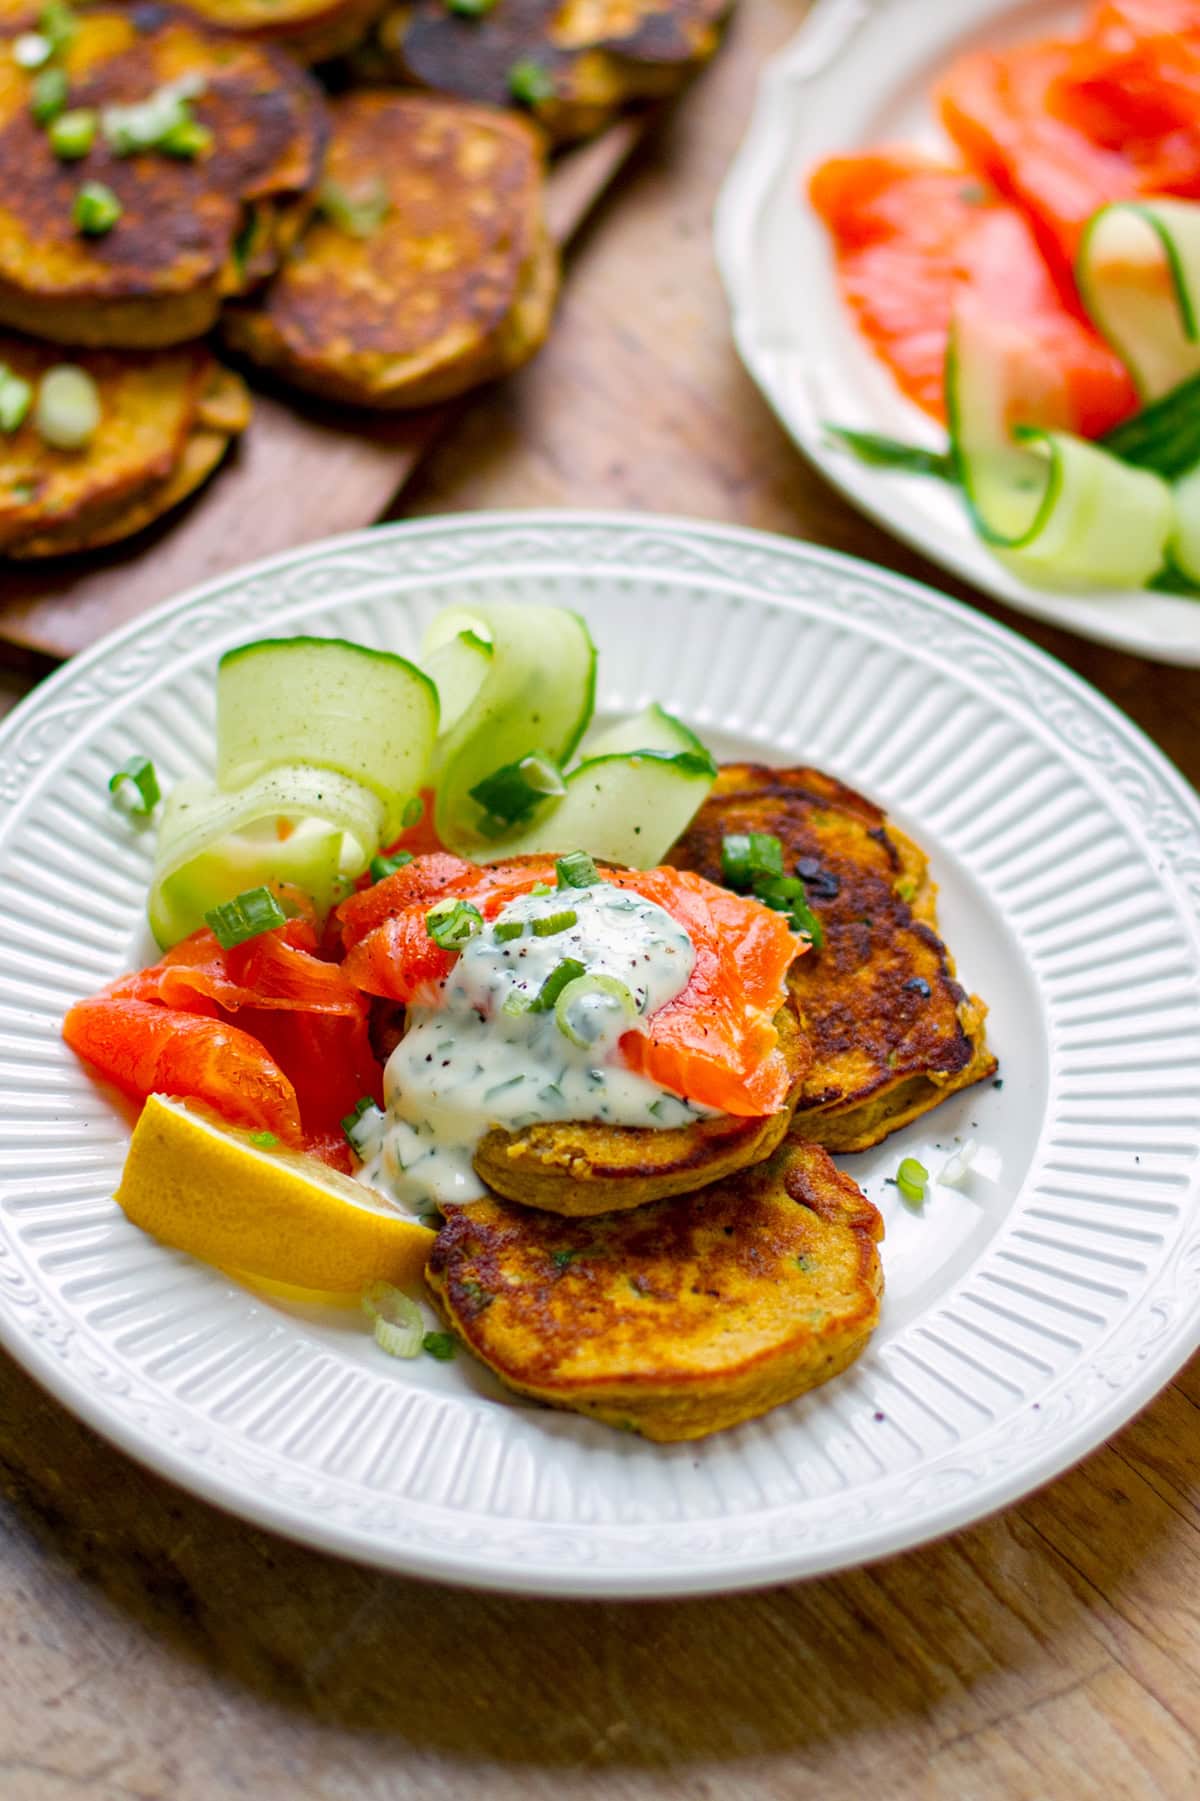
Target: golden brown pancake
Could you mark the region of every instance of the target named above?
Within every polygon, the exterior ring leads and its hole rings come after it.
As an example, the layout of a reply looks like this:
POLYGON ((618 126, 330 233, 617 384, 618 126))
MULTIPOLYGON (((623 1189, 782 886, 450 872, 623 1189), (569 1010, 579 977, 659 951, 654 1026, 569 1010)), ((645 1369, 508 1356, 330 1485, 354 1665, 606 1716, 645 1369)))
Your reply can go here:
POLYGON ((511 1389, 663 1442, 704 1437, 792 1399, 842 1371, 860 1353, 877 1321, 883 1279, 876 1247, 884 1228, 877 1210, 816 1144, 788 1143, 764 1163, 691 1196, 661 1202, 634 1213, 571 1221, 490 1199, 455 1210, 433 1244, 425 1275, 445 1317, 463 1342, 511 1389))
POLYGON ((314 63, 345 54, 358 44, 382 10, 387 0, 187 0, 188 8, 221 30, 279 45, 304 63, 314 63))
POLYGON ((557 257, 542 223, 544 159, 537 129, 512 115, 425 96, 403 96, 386 91, 354 93, 336 103, 323 193, 363 210, 348 226, 327 201, 258 305, 231 308, 224 323, 227 341, 246 356, 300 387, 360 405, 402 409, 445 399, 516 367, 534 353, 548 331, 557 289, 557 257))
POLYGON ((491 1130, 480 1143, 473 1161, 477 1173, 496 1193, 529 1206, 577 1218, 640 1207, 667 1197, 690 1193, 764 1160, 784 1138, 811 1059, 811 1051, 790 1009, 782 1009, 776 1022, 793 1083, 786 1104, 774 1115, 752 1119, 721 1115, 675 1129, 651 1130, 586 1122, 537 1124, 518 1131, 491 1130))
POLYGON ((557 142, 567 141, 596 131, 628 102, 674 93, 714 53, 732 0, 565 0, 499 0, 481 17, 466 17, 453 11, 441 0, 415 0, 388 13, 378 33, 378 49, 395 76, 437 91, 501 106, 515 104, 513 69, 530 63, 543 73, 549 92, 525 101, 557 142))
POLYGON ((319 88, 295 62, 274 49, 221 36, 193 18, 156 5, 134 5, 124 11, 92 9, 78 15, 77 30, 61 62, 70 80, 68 106, 73 109, 143 102, 169 81, 188 76, 204 79, 205 91, 191 102, 194 117, 213 132, 212 145, 191 160, 151 150, 121 158, 99 132, 88 155, 60 162, 30 111, 31 76, 11 56, 11 36, 0 39, 0 323, 60 342, 150 348, 193 339, 211 328, 224 297, 246 291, 270 274, 302 223, 325 143, 325 112, 319 88), (111 189, 124 210, 112 229, 100 236, 83 236, 74 224, 73 205, 83 182, 99 182, 111 189))
POLYGON ((835 1150, 866 1150, 954 1093, 995 1073, 996 1061, 986 1047, 983 1002, 965 993, 954 978, 953 960, 936 932, 936 894, 921 850, 897 831, 873 803, 820 771, 731 764, 723 768, 710 796, 668 860, 720 883, 724 834, 756 832, 773 834, 783 842, 785 872, 800 871, 824 933, 824 946, 796 962, 789 978, 793 1004, 812 1048, 813 1062, 797 1103, 793 1131, 835 1150))
POLYGON ((0 435, 0 552, 8 557, 42 557, 89 549, 130 535, 166 512, 206 479, 250 417, 249 395, 239 377, 221 366, 203 343, 154 352, 70 351, 0 332, 0 363, 35 387, 47 368, 69 361, 87 370, 99 389, 102 422, 87 448, 69 452, 48 447, 36 431, 33 408, 16 433, 0 435))

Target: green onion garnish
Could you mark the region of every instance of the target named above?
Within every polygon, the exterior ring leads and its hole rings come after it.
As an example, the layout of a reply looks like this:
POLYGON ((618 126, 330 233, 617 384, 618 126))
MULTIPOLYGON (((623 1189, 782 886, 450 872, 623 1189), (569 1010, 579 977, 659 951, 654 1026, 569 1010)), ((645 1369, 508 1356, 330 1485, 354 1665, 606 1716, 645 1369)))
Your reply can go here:
POLYGON ((43 441, 54 448, 68 451, 83 450, 95 436, 101 421, 101 403, 99 389, 89 372, 76 365, 63 364, 48 370, 39 384, 34 412, 34 427, 43 441))
POLYGON ((451 1332, 426 1332, 422 1341, 422 1347, 426 1353, 441 1361, 448 1361, 454 1358, 456 1351, 456 1342, 451 1332))
POLYGON ((533 920, 532 929, 535 936, 543 938, 556 935, 573 927, 578 921, 578 914, 573 910, 568 909, 533 920))
POLYGON ((737 890, 748 890, 760 878, 783 877, 783 853, 781 841, 772 833, 726 834, 722 841, 722 872, 726 885, 737 890))
POLYGON ((68 79, 64 69, 54 66, 45 68, 35 77, 30 89, 30 110, 35 121, 40 125, 47 125, 65 109, 68 95, 68 79))
POLYGON ((50 0, 39 15, 38 28, 39 34, 50 43, 52 53, 60 53, 68 47, 74 38, 78 29, 78 21, 72 9, 62 0, 50 0))
POLYGON ((214 134, 208 126, 190 116, 180 120, 158 138, 156 148, 163 153, 182 160, 191 160, 210 149, 214 141, 214 134))
POLYGON ((833 445, 846 449, 865 465, 913 474, 932 476, 951 482, 958 480, 957 466, 952 453, 932 451, 924 447, 909 444, 879 433, 854 430, 825 423, 824 428, 826 437, 833 445))
POLYGON ((804 900, 806 892, 803 881, 797 877, 781 876, 766 876, 757 880, 754 885, 755 897, 774 910, 790 912, 797 900, 804 900))
POLYGON ((489 818, 503 828, 524 821, 547 797, 565 794, 565 784, 557 764, 540 752, 534 752, 515 762, 502 766, 473 787, 469 793, 489 818))
POLYGON ((626 985, 615 978, 600 974, 590 975, 586 973, 564 984, 554 1002, 556 1024, 565 1037, 578 1048, 591 1048, 603 1034, 606 1013, 610 1019, 615 1010, 627 1022, 637 1017, 637 1005, 633 995, 626 985))
POLYGON ((458 15, 475 18, 483 16, 490 12, 497 0, 447 0, 448 10, 458 15))
POLYGON ((546 977, 537 994, 524 1010, 535 1012, 545 1012, 556 1006, 559 997, 568 984, 587 974, 585 965, 575 958, 564 958, 546 977))
MULTIPOLYGON (((342 1118, 341 1125, 345 1137, 355 1151, 360 1151, 370 1131, 364 1131, 362 1123, 368 1114, 380 1114, 377 1105, 372 1096, 363 1096, 356 1104, 352 1111, 342 1118)), ((373 1119, 369 1121, 369 1127, 373 1128, 377 1122, 373 1119)))
POLYGON ((123 157, 155 149, 177 156, 192 157, 212 142, 212 132, 193 118, 190 102, 206 89, 203 77, 186 76, 163 85, 143 101, 130 104, 114 104, 103 109, 100 124, 106 140, 116 155, 123 157))
POLYGON ((808 905, 806 901, 798 901, 791 907, 791 923, 794 930, 808 937, 814 949, 822 949, 824 942, 824 933, 822 925, 818 917, 808 905))
POLYGON ((435 905, 426 915, 427 934, 440 949, 457 951, 482 930, 484 923, 482 915, 472 903, 459 899, 448 897, 435 905))
POLYGON ((417 1357, 422 1347, 424 1332, 424 1322, 418 1305, 400 1290, 387 1282, 377 1280, 366 1289, 361 1298, 362 1310, 372 1325, 376 1342, 390 1355, 405 1358, 417 1357))
POLYGON ((279 1141, 277 1135, 269 1131, 259 1131, 250 1134, 250 1142, 259 1148, 268 1149, 275 1147, 279 1141))
POLYGON ((402 850, 390 856, 377 855, 372 858, 369 865, 369 873, 373 884, 379 882, 413 861, 412 853, 402 850))
POLYGON ((390 210, 390 200, 384 184, 378 180, 355 192, 351 192, 332 180, 325 180, 318 193, 316 206, 327 220, 349 235, 362 239, 369 237, 378 229, 390 210))
POLYGON ((914 1203, 922 1202, 925 1198, 929 1174, 925 1166, 916 1159, 910 1157, 902 1160, 896 1175, 896 1184, 902 1196, 906 1201, 914 1203))
POLYGON ((26 418, 33 399, 33 385, 17 375, 5 365, 0 364, 0 432, 11 434, 17 431, 26 418))
POLYGON ((109 779, 108 786, 110 793, 119 798, 126 810, 140 817, 149 817, 162 795, 153 762, 143 755, 133 755, 109 779), (138 799, 134 800, 125 787, 127 782, 136 793, 138 799))
POLYGON ((48 37, 38 32, 26 32, 19 35, 15 40, 12 47, 13 58, 19 67, 31 71, 42 67, 54 53, 54 46, 48 37))
POLYGON ((419 796, 414 796, 406 802, 401 817, 401 825, 404 830, 410 829, 420 822, 424 816, 425 808, 424 800, 419 796))
POLYGON ((579 850, 557 859, 555 865, 558 889, 583 888, 596 884, 600 878, 595 862, 588 853, 579 850))
POLYGON ((286 916, 276 899, 265 886, 246 891, 206 912, 204 916, 206 924, 212 929, 221 948, 227 950, 286 923, 286 916))
POLYGON ((522 936, 524 929, 524 922, 516 920, 506 920, 502 919, 496 921, 493 927, 493 933, 496 940, 501 943, 510 942, 522 936))
POLYGON ((48 132, 49 145, 57 158, 64 161, 75 160, 87 155, 94 143, 97 126, 97 113, 91 109, 81 108, 63 112, 51 122, 48 132))
POLYGON ((510 67, 508 75, 508 87, 512 98, 521 103, 532 106, 552 98, 556 90, 553 76, 542 64, 531 58, 521 58, 510 67))
POLYGON ((73 221, 82 234, 90 236, 104 235, 115 225, 122 215, 122 205, 112 189, 102 183, 91 181, 83 184, 76 196, 73 211, 73 221))

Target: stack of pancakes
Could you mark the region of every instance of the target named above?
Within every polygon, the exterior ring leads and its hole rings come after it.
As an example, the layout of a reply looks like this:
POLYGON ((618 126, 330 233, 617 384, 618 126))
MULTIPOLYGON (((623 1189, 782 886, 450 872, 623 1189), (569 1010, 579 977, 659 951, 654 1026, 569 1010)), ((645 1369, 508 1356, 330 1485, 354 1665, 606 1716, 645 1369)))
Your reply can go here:
POLYGON ((426 1277, 445 1319, 511 1389, 662 1441, 699 1437, 762 1413, 840 1372, 864 1347, 877 1320, 882 1289, 880 1215, 828 1153, 866 1149, 997 1067, 985 1041, 983 1002, 964 994, 936 928, 935 896, 924 855, 871 802, 818 770, 727 766, 670 861, 721 883, 723 836, 754 831, 779 837, 786 867, 802 873, 824 941, 793 965, 788 1002, 777 1022, 793 1079, 786 1109, 765 1121, 714 1119, 664 1132, 581 1123, 489 1132, 477 1150, 475 1168, 493 1194, 454 1211, 434 1242, 426 1277))
POLYGON ((576 15, 524 0, 493 0, 468 14, 436 0, 405 23, 379 0, 191 0, 186 10, 149 0, 83 6, 56 40, 53 69, 67 78, 66 108, 97 122, 90 148, 56 156, 46 120, 34 117, 39 74, 24 52, 41 19, 36 0, 0 0, 0 368, 25 381, 64 361, 86 371, 100 399, 100 425, 82 449, 47 442, 33 406, 18 427, 0 428, 0 554, 23 558, 87 549, 141 529, 205 480, 251 415, 245 382, 219 361, 211 342, 289 385, 355 406, 395 409, 440 402, 520 366, 547 336, 558 290, 558 258, 543 221, 547 145, 598 127, 629 101, 678 87, 717 45, 719 15, 708 0, 678 0, 632 15, 604 5, 576 15), (139 106, 181 82, 202 143, 189 154, 153 147, 122 154, 103 128, 107 108, 139 106), (80 190, 96 183, 119 203, 116 222, 89 235, 74 218, 80 190), (358 61, 339 70, 336 99, 304 65, 357 49, 358 61), (349 84, 369 66, 377 84, 371 91, 349 84), (362 40, 380 27, 369 57, 362 40))

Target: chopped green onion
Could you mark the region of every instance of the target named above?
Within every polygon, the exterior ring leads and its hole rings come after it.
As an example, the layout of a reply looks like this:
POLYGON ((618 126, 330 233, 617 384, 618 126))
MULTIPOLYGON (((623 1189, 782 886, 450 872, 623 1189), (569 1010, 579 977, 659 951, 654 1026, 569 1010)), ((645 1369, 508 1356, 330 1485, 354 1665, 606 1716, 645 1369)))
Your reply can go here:
POLYGON ((390 1355, 402 1358, 414 1358, 421 1352, 424 1336, 424 1320, 416 1303, 399 1289, 384 1281, 376 1281, 366 1289, 361 1298, 362 1310, 372 1325, 376 1342, 390 1355))
POLYGON ((376 180, 367 187, 353 193, 331 180, 325 180, 318 193, 316 206, 326 219, 343 231, 357 238, 364 239, 372 235, 384 221, 390 209, 389 195, 382 181, 376 180))
POLYGON ((383 1116, 373 1098, 369 1095, 360 1098, 351 1112, 341 1118, 341 1125, 345 1137, 355 1151, 360 1151, 362 1146, 374 1131, 383 1116), (372 1114, 377 1117, 370 1119, 366 1117, 372 1114))
POLYGON ((771 876, 758 879, 754 885, 754 896, 774 910, 790 913, 796 900, 804 900, 806 893, 803 881, 799 877, 771 876))
POLYGON ((78 21, 74 12, 63 0, 50 0, 39 15, 38 30, 41 36, 49 42, 52 53, 57 54, 68 48, 78 31, 78 21))
POLYGON ((660 1097, 650 1104, 648 1111, 656 1118, 662 1120, 664 1109, 664 1100, 660 1097))
POLYGON ((910 1203, 918 1203, 924 1201, 929 1175, 927 1168, 916 1159, 909 1157, 902 1161, 897 1172, 896 1184, 903 1198, 910 1203))
POLYGON ((35 78, 30 89, 30 110, 35 121, 40 125, 47 125, 63 111, 66 105, 68 93, 68 79, 64 70, 56 66, 44 68, 35 78))
POLYGON ((574 926, 579 921, 577 912, 568 909, 533 920, 532 929, 535 936, 542 938, 554 936, 574 926))
POLYGON ((554 78, 546 67, 532 58, 521 58, 510 67, 508 74, 508 87, 512 98, 520 103, 532 106, 552 98, 556 91, 554 78))
POLYGON ((493 933, 496 940, 501 943, 510 942, 522 936, 525 928, 522 921, 501 919, 496 921, 493 927, 493 933))
POLYGON ((369 873, 373 884, 379 882, 413 861, 412 853, 402 850, 390 856, 377 855, 372 858, 369 865, 369 873))
POLYGON ((440 949, 457 951, 484 928, 482 913, 471 903, 457 898, 448 897, 435 905, 426 915, 427 934, 440 949))
POLYGON ((585 965, 575 958, 564 958, 546 977, 536 996, 523 1010, 545 1012, 555 1007, 560 995, 568 984, 587 974, 585 965))
POLYGON ((603 1036, 606 1012, 611 1017, 615 1010, 628 1022, 637 1017, 637 1004, 629 988, 617 979, 601 974, 590 975, 585 972, 562 986, 555 999, 555 1018, 558 1028, 569 1041, 578 1048, 590 1048, 603 1036))
POLYGON ((583 888, 596 884, 600 878, 595 862, 588 853, 578 850, 556 859, 555 865, 558 889, 583 888))
POLYGON ((108 785, 110 793, 119 797, 128 811, 139 816, 149 817, 162 795, 153 762, 143 755, 133 755, 110 777, 108 785), (131 798, 123 785, 130 784, 138 796, 136 801, 131 798))
POLYGON ((112 189, 103 183, 91 181, 82 186, 76 196, 73 211, 73 220, 79 231, 88 236, 103 236, 115 225, 122 215, 122 205, 112 189))
POLYGON ((424 800, 419 796, 414 796, 406 802, 401 817, 401 827, 405 830, 410 829, 420 822, 424 816, 425 808, 424 800))
POLYGON ((210 149, 214 141, 214 134, 207 125, 191 117, 185 117, 172 126, 157 139, 156 148, 166 154, 180 159, 191 160, 210 149))
POLYGON ((796 902, 791 909, 791 922, 793 929, 809 938, 813 948, 819 950, 824 946, 824 931, 820 920, 804 900, 796 902))
POLYGON ((474 18, 481 17, 490 12, 496 3, 496 0, 446 0, 448 10, 462 16, 474 18))
POLYGON ((485 1090, 482 1097, 484 1103, 488 1103, 501 1093, 508 1091, 518 1085, 523 1084, 525 1077, 523 1073, 519 1073, 485 1090))
POLYGON ((250 1134, 250 1142, 259 1148, 268 1149, 275 1147, 279 1141, 277 1135, 269 1131, 258 1131, 250 1134))
POLYGON ((13 372, 6 365, 0 364, 0 432, 11 434, 17 431, 26 418, 33 399, 33 385, 13 372))
POLYGON ((30 71, 40 68, 54 55, 54 47, 49 38, 38 32, 26 32, 19 35, 13 43, 12 50, 13 59, 21 68, 30 71))
POLYGON ((52 121, 47 133, 51 149, 60 160, 76 160, 88 154, 95 140, 97 124, 97 113, 91 109, 81 108, 64 112, 52 121))
POLYGON ((551 1260, 555 1267, 560 1270, 565 1269, 577 1257, 583 1254, 582 1249, 574 1249, 564 1248, 551 1253, 551 1260))
POLYGON ((975 1160, 978 1150, 978 1143, 974 1138, 970 1138, 946 1160, 936 1179, 939 1184, 958 1187, 964 1183, 975 1160))
POLYGON ((205 922, 213 931, 221 948, 227 950, 286 923, 286 916, 276 899, 265 886, 245 891, 229 901, 222 903, 204 914, 205 922))
POLYGON ((537 882, 530 891, 530 896, 540 898, 555 892, 554 888, 550 884, 543 882, 537 882))
POLYGON ((954 456, 949 452, 938 452, 906 443, 878 433, 835 426, 827 423, 824 427, 826 437, 836 445, 847 450, 867 466, 891 469, 902 472, 936 477, 951 482, 959 480, 954 456))
POLYGON ((772 833, 726 834, 722 841, 722 869, 724 880, 729 887, 741 890, 749 889, 759 877, 783 877, 783 853, 781 841, 772 833))
POLYGON ((422 1347, 426 1353, 441 1361, 453 1360, 456 1352, 456 1342, 452 1333, 446 1332, 431 1332, 426 1333, 422 1341, 422 1347))
POLYGON ((94 439, 101 420, 101 403, 97 385, 89 373, 78 365, 58 365, 46 372, 39 385, 34 414, 34 427, 45 443, 59 450, 82 450, 94 439))
POLYGON ((540 752, 534 752, 512 763, 502 766, 469 790, 470 796, 498 826, 497 835, 502 835, 503 830, 527 819, 546 798, 565 794, 565 784, 557 764, 540 752))

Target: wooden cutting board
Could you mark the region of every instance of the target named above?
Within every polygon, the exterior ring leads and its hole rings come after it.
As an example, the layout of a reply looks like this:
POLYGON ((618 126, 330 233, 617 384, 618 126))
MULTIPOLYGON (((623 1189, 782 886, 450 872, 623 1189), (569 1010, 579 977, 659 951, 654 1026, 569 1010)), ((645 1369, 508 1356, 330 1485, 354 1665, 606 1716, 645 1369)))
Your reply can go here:
MULTIPOLYGON (((7 568, 0 577, 0 640, 58 659, 71 655, 162 600, 239 565, 321 538, 372 524, 385 515, 435 437, 466 401, 406 414, 375 415, 258 388, 251 426, 215 477, 190 504, 124 544, 83 556, 7 568)), ((556 159, 548 184, 547 213, 550 230, 560 245, 567 242, 628 156, 647 125, 644 117, 622 120, 597 139, 556 159)))

